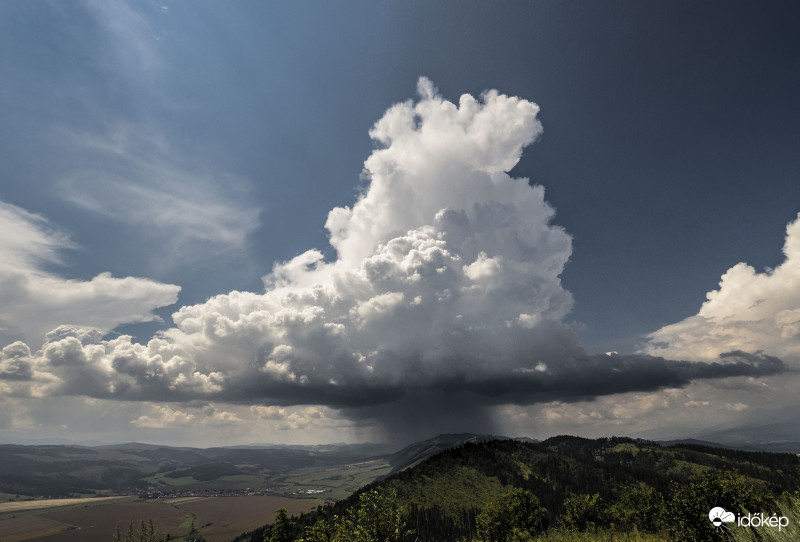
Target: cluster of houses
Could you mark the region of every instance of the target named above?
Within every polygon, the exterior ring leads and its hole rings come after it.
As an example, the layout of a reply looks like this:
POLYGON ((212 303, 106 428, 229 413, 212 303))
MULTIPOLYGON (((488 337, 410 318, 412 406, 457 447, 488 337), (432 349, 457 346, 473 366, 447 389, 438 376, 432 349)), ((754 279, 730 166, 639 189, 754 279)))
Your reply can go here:
POLYGON ((275 494, 280 494, 296 496, 307 496, 320 494, 332 491, 329 489, 302 489, 290 493, 286 493, 286 488, 271 488, 253 489, 249 488, 243 489, 197 489, 155 488, 151 487, 145 491, 121 492, 117 494, 122 495, 128 495, 135 494, 141 499, 170 499, 200 497, 219 497, 252 496, 275 494))
POLYGON ((169 499, 199 497, 216 497, 239 496, 250 496, 263 495, 269 492, 264 489, 195 489, 187 490, 176 489, 148 488, 148 491, 138 491, 136 493, 140 499, 169 499))

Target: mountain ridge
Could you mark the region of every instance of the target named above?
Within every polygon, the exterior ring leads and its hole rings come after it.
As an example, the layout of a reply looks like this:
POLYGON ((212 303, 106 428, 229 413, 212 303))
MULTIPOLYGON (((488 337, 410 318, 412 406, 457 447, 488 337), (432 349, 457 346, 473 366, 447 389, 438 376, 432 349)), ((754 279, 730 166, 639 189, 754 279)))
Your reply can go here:
MULTIPOLYGON (((389 490, 396 495, 407 524, 415 526, 418 535, 424 540, 444 542, 466 538, 476 530, 475 518, 486 505, 506 494, 509 488, 517 488, 531 493, 545 509, 551 526, 564 522, 568 497, 585 495, 588 499, 593 495, 610 510, 632 492, 646 494, 663 503, 680 498, 685 488, 702 486, 708 476, 718 476, 721 481, 739 479, 756 493, 774 498, 800 485, 800 458, 796 454, 747 451, 707 446, 697 443, 667 444, 625 437, 608 437, 595 439, 566 435, 560 435, 535 443, 512 439, 467 442, 436 454, 367 485, 346 499, 297 518, 297 533, 321 519, 346 516, 366 492, 389 490)), ((261 540, 267 526, 237 539, 241 541, 261 540)), ((701 502, 694 504, 702 509, 707 503, 701 502)))

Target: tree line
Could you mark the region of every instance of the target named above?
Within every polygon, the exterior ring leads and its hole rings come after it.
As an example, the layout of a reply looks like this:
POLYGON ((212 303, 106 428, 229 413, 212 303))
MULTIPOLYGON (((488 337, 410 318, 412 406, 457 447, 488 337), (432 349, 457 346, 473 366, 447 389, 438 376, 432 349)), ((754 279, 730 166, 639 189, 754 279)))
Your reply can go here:
POLYGON ((776 499, 752 485, 745 477, 727 473, 709 472, 688 484, 674 484, 668 499, 652 487, 642 483, 626 486, 615 503, 606 503, 599 494, 570 494, 563 503, 564 514, 551 524, 550 516, 535 495, 523 488, 509 487, 498 497, 487 503, 475 516, 474 531, 466 535, 450 534, 443 538, 421 532, 409 525, 410 516, 403 513, 393 489, 377 489, 360 493, 357 504, 344 514, 318 519, 314 524, 301 529, 296 522, 288 518, 285 507, 278 511, 273 524, 251 540, 255 542, 415 542, 439 540, 450 542, 532 542, 539 540, 616 540, 621 533, 649 533, 655 536, 647 539, 677 542, 717 542, 726 541, 745 542, 800 539, 800 494, 787 492, 776 499), (709 520, 709 511, 720 504, 725 504, 725 509, 740 514, 758 510, 770 514, 789 514, 787 532, 771 531, 755 528, 717 526, 709 520))

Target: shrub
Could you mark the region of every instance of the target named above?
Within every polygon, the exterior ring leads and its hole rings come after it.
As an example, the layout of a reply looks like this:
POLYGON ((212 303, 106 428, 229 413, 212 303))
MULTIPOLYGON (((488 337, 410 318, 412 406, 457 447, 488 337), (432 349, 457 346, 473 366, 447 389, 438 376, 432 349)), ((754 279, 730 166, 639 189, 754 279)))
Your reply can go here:
POLYGON ((571 494, 565 501, 565 514, 562 519, 565 526, 580 531, 593 530, 606 524, 606 517, 603 500, 598 494, 591 495, 585 494, 571 494))
POLYGON ((512 488, 499 498, 490 502, 476 518, 478 537, 486 542, 522 542, 531 539, 531 535, 543 532, 547 525, 547 511, 541 506, 537 497, 528 491, 518 488, 512 488))

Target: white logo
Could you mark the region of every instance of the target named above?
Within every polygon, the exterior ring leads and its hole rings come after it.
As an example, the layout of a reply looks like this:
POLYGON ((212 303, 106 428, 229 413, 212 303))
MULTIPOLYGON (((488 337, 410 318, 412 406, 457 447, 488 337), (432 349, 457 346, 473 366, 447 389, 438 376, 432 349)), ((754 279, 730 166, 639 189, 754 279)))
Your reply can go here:
POLYGON ((738 520, 734 513, 725 511, 722 507, 713 507, 708 514, 710 520, 715 527, 719 529, 728 529, 725 523, 735 523, 740 527, 751 527, 755 528, 764 527, 777 527, 779 531, 788 526, 789 521, 787 517, 775 514, 766 517, 763 513, 742 515, 738 520))
POLYGON ((736 516, 731 512, 726 512, 723 508, 719 507, 715 507, 710 510, 709 514, 709 518, 713 525, 718 528, 722 527, 724 523, 731 523, 736 520, 736 516))

